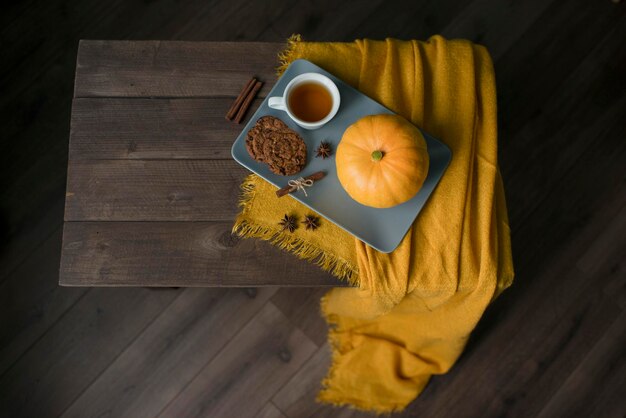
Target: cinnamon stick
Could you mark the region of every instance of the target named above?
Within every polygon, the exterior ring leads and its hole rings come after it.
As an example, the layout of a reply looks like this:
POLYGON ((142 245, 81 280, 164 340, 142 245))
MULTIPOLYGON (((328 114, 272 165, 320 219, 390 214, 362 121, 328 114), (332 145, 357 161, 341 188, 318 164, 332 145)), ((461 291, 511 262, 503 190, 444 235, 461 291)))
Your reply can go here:
MULTIPOLYGON (((288 185, 276 191, 276 194, 278 198, 282 197, 290 193, 296 189, 292 186, 288 185)), ((320 180, 324 177, 326 173, 324 171, 320 171, 315 173, 314 173, 306 177, 304 177, 304 180, 313 180, 314 182, 320 180)))
POLYGON ((229 121, 233 119, 239 110, 241 105, 247 96, 253 88, 257 80, 253 77, 252 79, 248 81, 239 94, 231 106, 228 112, 225 117, 229 121))
POLYGON ((261 88, 263 84, 261 81, 256 81, 253 88, 246 97, 238 111, 236 116, 234 120, 235 123, 240 124, 245 116, 246 113, 252 102, 261 88))

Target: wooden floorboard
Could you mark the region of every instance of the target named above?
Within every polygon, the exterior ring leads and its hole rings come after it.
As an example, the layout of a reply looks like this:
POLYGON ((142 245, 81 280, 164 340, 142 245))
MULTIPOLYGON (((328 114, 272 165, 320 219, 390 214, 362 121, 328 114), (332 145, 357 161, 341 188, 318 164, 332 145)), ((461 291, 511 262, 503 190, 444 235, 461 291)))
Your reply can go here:
POLYGON ((158 417, 243 416, 254 416, 291 377, 314 352, 317 347, 272 304, 268 303, 207 365, 200 369, 197 375, 162 411, 158 417))
POLYGON ((61 228, 59 228, 30 255, 29 260, 11 274, 11 278, 0 285, 0 377, 8 369, 54 324, 74 305, 88 289, 82 288, 76 288, 65 291, 59 287, 56 282, 61 246, 61 228))
POLYGON ((327 342, 327 326, 325 320, 321 317, 320 304, 320 299, 329 289, 317 288, 300 289, 280 288, 272 298, 272 303, 282 311, 287 316, 313 341, 320 347, 327 342))
POLYGON ((222 289, 187 289, 146 328, 75 401, 61 416, 65 418, 73 417, 100 416, 130 417, 135 418, 155 416, 183 389, 194 379, 198 371, 226 345, 262 308, 276 290, 267 288, 250 294, 241 289, 222 289), (123 382, 119 377, 124 376, 123 382))
POLYGON ((571 375, 553 396, 538 416, 543 417, 553 416, 557 414, 616 417, 622 416, 626 408, 626 398, 620 393, 626 382, 626 364, 623 353, 623 348, 626 344, 626 315, 624 310, 581 363, 576 367, 571 375), (601 387, 593 387, 598 382, 602 382, 601 387))
POLYGON ((285 415, 274 405, 270 402, 269 402, 253 417, 256 418, 286 418, 286 415, 285 415))
POLYGON ((139 288, 129 290, 105 289, 93 289, 86 292, 74 306, 68 311, 0 377, 0 409, 9 416, 59 416, 88 385, 108 367, 111 362, 174 300, 181 291, 169 290, 157 291, 139 288))
MULTIPOLYGON (((550 95, 557 94, 566 97, 577 94, 577 89, 562 88, 562 83, 569 75, 611 31, 623 29, 626 12, 623 8, 616 8, 609 2, 590 3, 583 0, 576 0, 568 2, 554 2, 499 59, 494 60, 499 81, 498 86, 499 111, 508 116, 501 119, 500 125, 505 136, 509 132, 515 132, 524 126, 529 120, 537 116, 536 112, 550 95), (501 78, 506 73, 506 79, 501 78)), ((616 59, 612 65, 623 67, 623 63, 616 59)), ((614 48, 612 53, 619 53, 621 48, 614 48)), ((568 119, 571 123, 577 119, 568 119)), ((614 93, 613 97, 621 96, 614 93)))
POLYGON ((446 37, 462 36, 474 42, 487 45, 493 60, 497 61, 505 52, 509 51, 511 47, 521 36, 525 34, 548 7, 556 2, 556 0, 532 0, 521 2, 505 2, 489 0, 471 1, 447 26, 446 24, 441 32, 446 37))
MULTIPOLYGON (((626 92, 623 79, 626 72, 626 6, 605 0, 503 2, 495 0, 362 1, 358 5, 327 0, 316 2, 279 1, 154 2, 33 0, 13 3, 0 16, 3 59, 0 68, 3 139, 0 143, 0 415, 13 417, 100 416, 220 416, 235 410, 240 417, 356 417, 364 414, 315 404, 315 395, 329 362, 325 323, 319 318, 320 289, 186 289, 86 289, 57 287, 60 241, 66 186, 67 154, 78 39, 117 39, 263 41, 282 42, 294 32, 309 40, 350 40, 360 37, 426 38, 437 33, 485 43, 494 58, 499 102, 499 154, 509 206, 517 282, 490 307, 456 366, 447 375, 435 377, 424 392, 401 416, 625 416, 623 392, 626 376, 624 353, 626 293, 624 287, 626 180, 626 92)), ((193 128, 184 133, 199 138, 185 155, 215 160, 197 172, 228 157, 229 144, 222 137, 232 137, 238 127, 220 124, 210 114, 228 106, 228 98, 165 99, 158 101, 135 100, 130 108, 120 108, 114 99, 81 99, 76 102, 87 109, 99 107, 101 119, 74 119, 74 140, 84 158, 99 159, 112 180, 143 163, 131 160, 167 158, 167 144, 178 134, 168 129, 168 118, 186 119, 193 128), (104 135, 91 141, 79 133, 97 125, 104 135), (204 148, 200 139, 205 131, 216 132, 212 149, 204 148), (116 174, 107 161, 108 156, 129 162, 116 174), (133 117, 139 108, 149 112, 145 121, 133 117), (120 126, 112 125, 122 111, 127 117, 120 126), (143 123, 154 130, 132 130, 143 123)), ((115 91, 121 96, 168 95, 158 88, 163 73, 136 83, 132 74, 121 74, 126 86, 115 91)), ((109 220, 121 215, 106 212, 107 196, 85 196, 70 214, 109 220)), ((269 79, 276 63, 255 63, 254 56, 244 62, 232 62, 230 83, 240 83, 253 69, 269 79)), ((171 213, 153 213, 154 220, 173 216, 202 218, 201 204, 196 213, 177 213, 176 201, 186 194, 158 196, 172 201, 171 213)), ((234 215, 237 190, 224 191, 223 225, 234 215)), ((77 90, 77 96, 97 96, 110 85, 92 85, 77 90)), ((206 83, 196 62, 178 62, 197 71, 193 83, 206 83)), ((209 249, 229 244, 216 236, 209 249)), ((139 184, 137 192, 142 199, 154 199, 155 194, 143 194, 139 184)), ((131 217, 135 206, 130 205, 122 215, 131 217)))
POLYGON ((372 414, 360 412, 347 408, 340 409, 330 406, 317 403, 315 399, 317 394, 321 388, 321 382, 326 376, 328 368, 330 365, 331 354, 330 347, 326 344, 317 350, 315 354, 311 357, 280 391, 272 398, 272 402, 285 414, 290 417, 309 418, 356 418, 371 417, 372 414))

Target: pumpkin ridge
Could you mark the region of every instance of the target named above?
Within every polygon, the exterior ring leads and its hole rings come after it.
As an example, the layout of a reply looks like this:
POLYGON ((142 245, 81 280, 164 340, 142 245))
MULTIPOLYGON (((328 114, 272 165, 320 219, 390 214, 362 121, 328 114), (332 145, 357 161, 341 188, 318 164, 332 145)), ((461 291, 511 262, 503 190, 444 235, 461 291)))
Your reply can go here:
POLYGON ((416 165, 424 165, 424 158, 420 155, 403 155, 399 156, 394 156, 394 158, 391 158, 385 163, 396 166, 400 164, 403 165, 407 164, 416 165))

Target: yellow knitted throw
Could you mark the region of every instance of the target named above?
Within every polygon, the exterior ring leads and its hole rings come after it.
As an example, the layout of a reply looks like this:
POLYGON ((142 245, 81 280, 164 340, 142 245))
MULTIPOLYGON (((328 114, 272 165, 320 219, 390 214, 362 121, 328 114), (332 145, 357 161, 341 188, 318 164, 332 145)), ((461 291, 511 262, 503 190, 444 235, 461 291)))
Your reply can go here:
POLYGON ((322 299, 322 311, 330 326, 329 337, 333 351, 332 365, 318 399, 324 402, 380 412, 403 410, 423 389, 432 375, 446 373, 460 355, 470 334, 488 305, 513 279, 509 227, 502 183, 497 164, 496 94, 493 67, 486 48, 461 40, 448 41, 437 35, 425 42, 390 40, 382 41, 360 40, 350 43, 303 43, 298 36, 290 38, 288 49, 281 55, 281 72, 293 59, 306 58, 403 116, 448 145, 452 150, 452 160, 441 181, 398 248, 390 254, 379 253, 325 220, 315 232, 300 227, 293 233, 279 231, 278 221, 286 213, 296 214, 301 219, 311 211, 292 199, 275 197, 275 188, 256 176, 248 176, 243 185, 242 209, 233 230, 243 236, 267 239, 305 259, 311 260, 359 287, 333 289, 322 299))

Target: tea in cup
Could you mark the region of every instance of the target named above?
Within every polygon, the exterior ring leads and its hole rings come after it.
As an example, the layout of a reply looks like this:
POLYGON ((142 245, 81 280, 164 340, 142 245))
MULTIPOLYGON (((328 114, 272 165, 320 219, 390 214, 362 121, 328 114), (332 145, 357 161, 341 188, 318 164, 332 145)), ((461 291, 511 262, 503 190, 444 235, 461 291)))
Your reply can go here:
POLYGON ((340 102, 340 95, 337 86, 327 77, 321 74, 315 73, 305 73, 293 78, 285 88, 283 97, 271 97, 268 101, 268 106, 273 109, 284 110, 293 121, 303 128, 311 130, 320 128, 333 118, 336 114, 339 108, 340 102))

